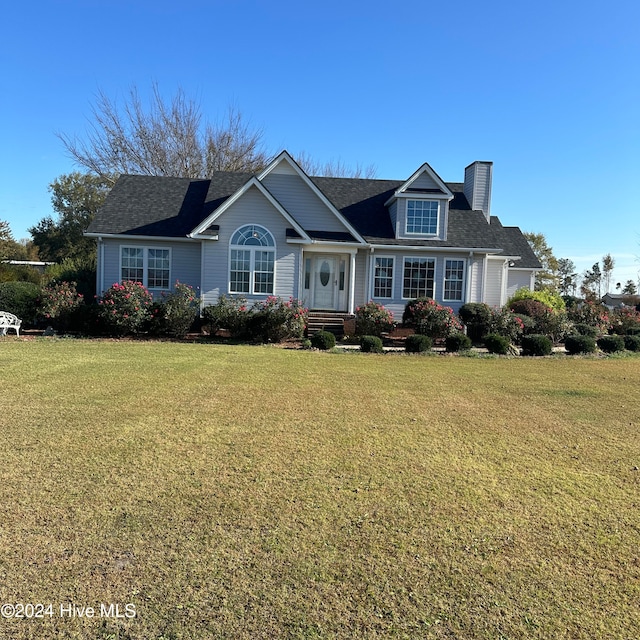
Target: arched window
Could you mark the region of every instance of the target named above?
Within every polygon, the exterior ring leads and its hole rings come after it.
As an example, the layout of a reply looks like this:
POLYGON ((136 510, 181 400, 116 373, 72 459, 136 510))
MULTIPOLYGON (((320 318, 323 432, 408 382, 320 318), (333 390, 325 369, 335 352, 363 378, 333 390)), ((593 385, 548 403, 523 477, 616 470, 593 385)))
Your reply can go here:
POLYGON ((275 242, 273 236, 268 230, 258 225, 246 225, 235 231, 231 238, 230 245, 230 264, 229 293, 258 294, 273 294, 274 286, 275 242))

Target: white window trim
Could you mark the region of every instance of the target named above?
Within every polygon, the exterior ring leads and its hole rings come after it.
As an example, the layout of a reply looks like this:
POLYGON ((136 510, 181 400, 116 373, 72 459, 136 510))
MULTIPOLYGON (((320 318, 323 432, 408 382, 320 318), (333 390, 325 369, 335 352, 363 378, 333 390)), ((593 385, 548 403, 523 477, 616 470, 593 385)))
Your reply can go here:
POLYGON ((443 302, 464 302, 465 296, 465 290, 467 271, 467 267, 466 260, 462 258, 446 258, 443 265, 442 284, 443 298, 443 302), (452 280, 452 282, 462 282, 461 291, 461 299, 453 298, 445 298, 446 287, 447 277, 446 279, 447 263, 451 261, 460 262, 462 263, 462 280, 452 280))
POLYGON ((373 254, 372 277, 371 287, 372 299, 390 300, 394 298, 394 294, 396 278, 396 256, 392 255, 373 254), (390 296, 375 296, 376 278, 376 259, 379 258, 389 259, 392 261, 391 292, 390 296))
POLYGON ((143 253, 143 278, 142 283, 144 287, 150 291, 166 291, 171 290, 172 276, 172 248, 168 247, 147 245, 119 245, 119 282, 122 282, 123 258, 123 249, 142 249, 143 253), (150 249, 153 250, 161 250, 168 251, 169 270, 168 279, 168 287, 149 287, 148 282, 149 262, 148 253, 150 249))
POLYGON ((261 225, 252 223, 248 223, 240 226, 231 233, 228 248, 228 268, 227 273, 228 277, 227 290, 229 294, 238 295, 265 296, 275 296, 276 288, 277 256, 277 244, 274 235, 265 227, 261 225), (250 292, 236 291, 232 291, 231 286, 231 256, 233 250, 250 251, 250 256, 249 274, 250 292), (255 257, 256 251, 266 251, 273 252, 273 288, 271 292, 255 292, 255 257), (273 246, 251 245, 239 245, 231 244, 231 240, 238 231, 246 226, 252 226, 260 229, 270 236, 273 241, 273 246))
POLYGON ((440 228, 442 204, 440 200, 432 198, 420 198, 412 197, 406 199, 404 210, 404 231, 406 237, 421 237, 432 238, 440 236, 440 228), (410 202, 435 202, 437 205, 435 232, 432 233, 428 232, 417 232, 408 230, 408 211, 410 202))
POLYGON ((401 293, 401 300, 411 300, 416 298, 414 297, 405 297, 404 292, 404 282, 405 266, 406 260, 424 259, 433 261, 433 269, 434 273, 433 280, 433 292, 430 297, 435 300, 436 299, 437 285, 436 275, 437 271, 437 260, 434 256, 414 255, 406 255, 402 257, 401 293))

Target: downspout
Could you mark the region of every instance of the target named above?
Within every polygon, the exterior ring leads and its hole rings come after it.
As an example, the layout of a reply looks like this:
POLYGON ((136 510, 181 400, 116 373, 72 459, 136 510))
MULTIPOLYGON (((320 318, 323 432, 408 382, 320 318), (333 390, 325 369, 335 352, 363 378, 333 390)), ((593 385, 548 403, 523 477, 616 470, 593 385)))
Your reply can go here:
POLYGON ((100 267, 97 274, 97 281, 96 283, 97 287, 98 295, 102 296, 104 289, 104 242, 102 237, 98 237, 98 245, 99 261, 100 267))
POLYGON ((356 257, 355 253, 350 253, 350 274, 349 301, 348 310, 349 314, 353 314, 355 309, 355 275, 356 257))
POLYGON ((203 310, 205 305, 204 300, 204 288, 205 266, 205 240, 201 240, 201 262, 200 285, 200 315, 202 318, 203 310))
POLYGON ((488 259, 488 254, 485 254, 483 261, 483 272, 482 276, 481 295, 481 302, 486 302, 486 283, 487 279, 488 259))
POLYGON ((370 253, 368 262, 367 267, 368 267, 367 280, 366 302, 373 300, 374 286, 375 261, 375 257, 374 255, 375 251, 374 247, 370 247, 370 253))
POLYGON ((472 269, 474 257, 473 251, 469 252, 467 271, 467 276, 466 291, 465 302, 474 302, 471 300, 472 278, 472 269))

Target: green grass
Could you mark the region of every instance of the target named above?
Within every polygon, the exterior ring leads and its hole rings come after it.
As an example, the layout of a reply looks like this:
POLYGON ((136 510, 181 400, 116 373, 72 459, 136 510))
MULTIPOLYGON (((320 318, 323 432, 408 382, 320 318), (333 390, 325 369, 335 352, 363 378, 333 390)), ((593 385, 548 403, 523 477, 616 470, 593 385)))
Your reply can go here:
POLYGON ((47 617, 43 620, 0 620, 1 638, 193 639, 200 638, 636 638, 640 627, 640 404, 638 400, 640 358, 471 358, 305 352, 274 348, 194 344, 57 340, 24 340, 0 339, 0 494, 0 602, 73 603, 98 607, 100 603, 136 604, 136 619, 47 617))

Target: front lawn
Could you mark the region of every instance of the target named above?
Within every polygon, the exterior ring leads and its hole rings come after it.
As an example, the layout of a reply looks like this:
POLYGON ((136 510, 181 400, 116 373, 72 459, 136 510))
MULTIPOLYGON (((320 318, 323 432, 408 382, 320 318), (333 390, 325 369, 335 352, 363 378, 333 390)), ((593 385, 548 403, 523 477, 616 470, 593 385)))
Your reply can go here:
POLYGON ((0 479, 0 603, 53 603, 53 614, 37 619, 0 619, 0 637, 105 639, 296 638, 635 638, 640 627, 640 405, 638 398, 640 359, 506 358, 502 359, 323 353, 263 347, 150 342, 4 339, 0 341, 0 479), (134 605, 136 617, 82 616, 68 606, 100 608, 100 604, 134 605))

